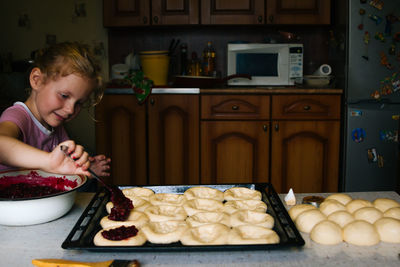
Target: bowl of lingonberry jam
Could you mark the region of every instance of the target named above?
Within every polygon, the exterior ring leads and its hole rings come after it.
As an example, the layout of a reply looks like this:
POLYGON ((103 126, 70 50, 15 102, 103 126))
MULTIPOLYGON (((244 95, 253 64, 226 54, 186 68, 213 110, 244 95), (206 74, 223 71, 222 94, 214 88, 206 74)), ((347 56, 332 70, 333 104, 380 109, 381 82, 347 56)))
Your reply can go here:
POLYGON ((67 213, 74 204, 77 190, 83 186, 87 182, 87 177, 82 175, 64 175, 49 173, 38 170, 16 170, 10 171, 0 172, 0 225, 18 226, 39 224, 48 222, 59 218, 67 213))

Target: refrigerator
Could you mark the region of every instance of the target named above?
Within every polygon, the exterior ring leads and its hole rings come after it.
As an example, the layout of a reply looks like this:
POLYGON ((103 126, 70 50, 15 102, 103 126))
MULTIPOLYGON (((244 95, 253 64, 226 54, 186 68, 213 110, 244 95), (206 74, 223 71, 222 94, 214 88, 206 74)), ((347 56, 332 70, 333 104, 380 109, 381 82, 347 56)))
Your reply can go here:
POLYGON ((399 182, 399 170, 398 161, 399 157, 398 134, 400 106, 400 0, 373 1, 348 0, 348 8, 346 70, 344 131, 343 170, 342 191, 346 192, 363 191, 394 191, 399 182))

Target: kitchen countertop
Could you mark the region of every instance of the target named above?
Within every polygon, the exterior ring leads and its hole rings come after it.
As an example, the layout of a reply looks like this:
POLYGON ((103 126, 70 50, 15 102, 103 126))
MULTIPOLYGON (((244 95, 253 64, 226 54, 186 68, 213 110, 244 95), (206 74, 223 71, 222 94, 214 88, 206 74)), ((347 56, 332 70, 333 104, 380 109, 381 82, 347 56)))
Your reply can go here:
MULTIPOLYGON (((69 213, 61 218, 52 222, 38 225, 18 227, 0 226, 0 266, 31 266, 31 260, 37 258, 58 258, 83 261, 102 261, 112 259, 138 259, 143 266, 227 266, 231 267, 254 266, 378 266, 400 266, 400 244, 393 244, 381 242, 377 245, 368 247, 362 247, 344 243, 332 246, 320 245, 310 240, 308 234, 302 234, 306 243, 304 247, 278 250, 256 251, 199 252, 169 252, 153 253, 149 252, 135 253, 92 252, 77 250, 64 250, 60 246, 70 232, 85 208, 93 196, 93 193, 78 193, 75 204, 69 213)), ((380 197, 386 197, 400 201, 400 196, 395 192, 361 192, 357 193, 348 193, 354 198, 363 198, 371 201, 380 197)), ((310 194, 296 194, 297 203, 300 203, 303 197, 310 194)), ((325 196, 328 194, 315 194, 311 194, 325 196)), ((284 195, 280 195, 282 200, 284 195)))

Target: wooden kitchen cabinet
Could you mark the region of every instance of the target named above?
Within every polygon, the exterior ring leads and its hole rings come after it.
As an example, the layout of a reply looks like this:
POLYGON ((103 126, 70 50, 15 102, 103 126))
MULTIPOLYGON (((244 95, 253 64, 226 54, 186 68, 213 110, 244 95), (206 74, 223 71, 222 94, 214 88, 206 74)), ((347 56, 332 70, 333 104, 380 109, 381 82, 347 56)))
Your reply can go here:
POLYGON ((339 168, 340 124, 340 95, 277 95, 272 97, 271 164, 271 182, 278 193, 286 193, 291 188, 297 193, 328 192, 338 192, 339 168))
POLYGON ((150 1, 144 0, 103 0, 103 8, 104 26, 109 27, 145 26, 152 25, 180 25, 199 24, 199 0, 154 0, 150 1))
POLYGON ((168 94, 164 95, 151 95, 149 99, 148 108, 148 145, 149 167, 149 184, 157 185, 172 184, 199 184, 199 96, 187 94, 182 95, 168 94))
POLYGON ((240 95, 205 95, 201 97, 201 184, 268 182, 269 162, 269 116, 270 96, 240 95))
POLYGON ((228 1, 222 0, 201 0, 201 24, 222 24, 229 25, 238 24, 242 25, 251 24, 265 24, 265 14, 264 12, 265 8, 264 0, 232 0, 228 1))
POLYGON ((146 166, 147 162, 146 139, 146 127, 145 129, 146 110, 144 105, 138 105, 137 100, 133 95, 104 95, 103 99, 97 107, 95 112, 96 122, 96 146, 97 154, 104 154, 111 158, 111 176, 103 178, 110 183, 118 185, 142 185, 147 184, 147 171, 146 166))
POLYGON ((331 0, 266 0, 266 24, 276 24, 280 25, 285 24, 306 24, 329 25, 331 22, 331 0))

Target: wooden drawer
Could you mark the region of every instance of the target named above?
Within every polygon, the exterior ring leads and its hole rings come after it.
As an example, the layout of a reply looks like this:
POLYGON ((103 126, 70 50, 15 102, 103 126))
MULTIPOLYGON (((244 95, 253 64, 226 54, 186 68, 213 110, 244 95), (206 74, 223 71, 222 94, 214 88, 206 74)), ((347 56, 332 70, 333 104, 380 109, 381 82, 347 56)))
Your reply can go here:
POLYGON ((203 95, 201 98, 201 119, 222 120, 262 120, 269 119, 270 111, 270 96, 262 95, 203 95))
POLYGON ((272 119, 340 119, 341 101, 341 95, 273 95, 272 98, 272 119))

